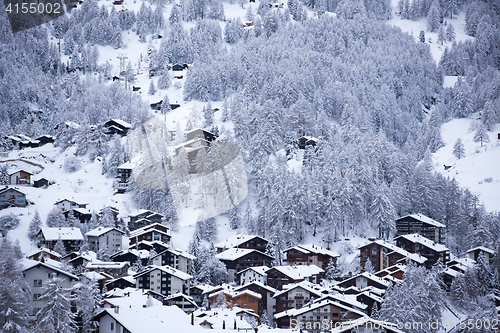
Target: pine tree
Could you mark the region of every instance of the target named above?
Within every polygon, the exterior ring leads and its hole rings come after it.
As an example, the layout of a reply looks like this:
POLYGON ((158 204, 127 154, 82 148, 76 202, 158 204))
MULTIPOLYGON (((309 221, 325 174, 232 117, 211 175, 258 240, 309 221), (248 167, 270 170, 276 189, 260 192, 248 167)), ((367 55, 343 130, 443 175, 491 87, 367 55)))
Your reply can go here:
MULTIPOLYGON (((160 89, 168 89, 171 85, 171 80, 170 76, 168 72, 163 72, 158 79, 157 88, 160 89)), ((163 107, 163 102, 162 105, 163 107)))
POLYGON ((434 0, 429 10, 429 12, 427 16, 427 30, 431 32, 435 32, 439 29, 440 23, 440 11, 439 2, 438 0, 434 0))
POLYGON ((446 31, 446 39, 451 42, 454 42, 456 38, 456 34, 453 25, 450 23, 447 28, 446 31))
POLYGON ((380 316, 379 315, 379 309, 378 302, 374 302, 371 312, 371 318, 378 320, 380 316))
POLYGON ((113 212, 112 213, 111 207, 107 206, 109 207, 104 207, 102 210, 102 216, 99 221, 100 226, 108 228, 111 227, 111 228, 116 227, 116 224, 113 212))
POLYGON ((373 266, 369 257, 368 257, 364 267, 364 271, 369 273, 374 274, 375 272, 375 270, 373 266))
POLYGON ((337 273, 337 268, 332 258, 331 257, 326 268, 326 278, 331 281, 334 279, 337 273))
POLYGON ((28 231, 28 235, 30 239, 30 240, 35 241, 37 236, 41 229, 42 225, 42 223, 37 209, 35 212, 35 214, 31 222, 30 223, 28 231))
POLYGON ((27 328, 30 323, 29 316, 30 308, 28 304, 30 295, 29 290, 26 286, 22 276, 22 267, 15 254, 14 247, 8 238, 4 237, 0 239, 0 332, 16 333, 27 332, 27 328))
POLYGON ((161 106, 160 111, 161 114, 165 114, 171 111, 170 102, 168 98, 168 95, 165 94, 164 98, 163 98, 161 106))
POLYGON ((422 29, 422 31, 420 31, 419 39, 421 43, 425 43, 425 33, 422 29))
POLYGON ((465 149, 463 144, 461 138, 458 138, 454 145, 454 149, 453 152, 454 156, 458 159, 465 157, 465 149))
POLYGON ((6 165, 0 165, 0 185, 8 185, 9 183, 9 176, 8 169, 6 165))
POLYGON ((150 95, 154 95, 156 92, 156 88, 153 80, 151 80, 151 81, 148 92, 149 94, 150 95))
POLYGON ((442 46, 446 39, 446 35, 444 27, 441 25, 438 30, 437 43, 440 43, 442 46))
POLYGON ((476 131, 474 135, 473 140, 475 142, 480 142, 482 148, 483 142, 486 143, 490 142, 488 133, 486 127, 483 125, 485 124, 481 124, 476 131))
POLYGON ((94 321, 93 318, 99 305, 102 298, 99 289, 97 281, 84 279, 80 284, 79 288, 76 291, 76 298, 75 296, 77 311, 82 320, 82 333, 93 333, 98 326, 98 322, 94 321))
POLYGON ((223 292, 224 291, 220 291, 217 296, 216 299, 214 306, 216 308, 224 309, 229 307, 229 303, 226 296, 223 292))
POLYGON ((41 300, 47 302, 45 306, 37 313, 37 324, 36 331, 42 333, 70 333, 75 332, 76 326, 73 313, 71 311, 71 290, 69 289, 63 288, 63 280, 54 275, 52 278, 47 280, 42 292, 41 300))
POLYGON ((54 247, 54 251, 62 255, 65 255, 66 253, 66 249, 62 240, 61 237, 59 237, 54 247))
POLYGON ((389 198, 389 191, 387 187, 384 182, 381 182, 378 187, 374 195, 373 202, 370 207, 372 222, 378 227, 379 231, 379 237, 381 238, 388 239, 389 235, 395 228, 395 218, 396 216, 394 208, 389 198))

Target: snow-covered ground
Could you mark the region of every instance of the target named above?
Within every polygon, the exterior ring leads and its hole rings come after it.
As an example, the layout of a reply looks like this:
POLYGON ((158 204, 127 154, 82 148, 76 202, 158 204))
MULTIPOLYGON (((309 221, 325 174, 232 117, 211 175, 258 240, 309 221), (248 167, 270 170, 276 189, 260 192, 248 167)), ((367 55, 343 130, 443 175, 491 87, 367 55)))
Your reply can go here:
MULTIPOLYGON (((443 45, 437 43, 437 32, 427 32, 427 18, 422 18, 416 21, 403 19, 398 15, 396 14, 398 6, 398 0, 392 0, 393 10, 393 18, 387 22, 387 24, 399 27, 404 32, 406 32, 413 36, 416 42, 419 42, 419 37, 420 31, 425 31, 426 44, 429 45, 431 53, 436 63, 438 63, 446 47, 451 48, 453 42, 445 41, 443 45)), ((453 19, 445 18, 445 20, 448 24, 452 24, 455 30, 456 36, 456 42, 463 41, 475 38, 467 35, 465 32, 465 11, 461 10, 458 15, 454 15, 453 19)))
POLYGON ((479 124, 479 120, 467 118, 462 119, 455 119, 441 126, 441 134, 446 146, 440 149, 433 155, 433 159, 435 170, 446 176, 456 179, 460 185, 469 188, 473 193, 478 194, 488 211, 496 211, 500 210, 500 194, 498 190, 500 185, 500 140, 497 139, 497 133, 500 133, 500 124, 497 124, 489 134, 490 142, 481 144, 473 141, 474 134, 475 130, 479 124), (465 148, 465 158, 457 159, 453 154, 453 147, 458 138, 461 138, 465 148), (444 171, 444 165, 453 166, 449 169, 444 171))

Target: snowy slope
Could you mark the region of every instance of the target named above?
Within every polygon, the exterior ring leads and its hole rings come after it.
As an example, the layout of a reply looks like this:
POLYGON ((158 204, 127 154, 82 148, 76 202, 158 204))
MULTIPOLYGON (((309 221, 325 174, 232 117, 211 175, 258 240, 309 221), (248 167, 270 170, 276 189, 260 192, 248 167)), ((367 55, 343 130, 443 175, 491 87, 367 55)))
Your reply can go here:
POLYGON ((500 210, 500 194, 498 190, 500 185, 500 140, 497 139, 497 133, 500 133, 500 124, 496 125, 492 132, 488 132, 490 140, 490 143, 484 143, 482 148, 479 143, 473 142, 474 131, 479 122, 478 120, 466 118, 467 119, 455 119, 441 126, 441 133, 446 146, 440 149, 433 155, 433 159, 435 170, 458 181, 460 185, 468 188, 474 193, 478 194, 488 211, 500 210), (453 155, 453 146, 458 138, 461 138, 465 148, 465 157, 459 160, 453 155), (445 171, 443 165, 453 166, 445 171))
MULTIPOLYGON (((453 42, 446 42, 442 45, 437 43, 437 32, 428 32, 426 27, 427 23, 427 19, 423 18, 414 21, 401 19, 401 17, 396 14, 398 6, 398 0, 392 0, 393 10, 393 18, 386 23, 398 27, 404 32, 406 32, 413 36, 416 42, 419 42, 419 37, 420 31, 424 31, 426 38, 426 44, 429 45, 431 53, 436 63, 438 63, 446 47, 451 48, 453 42), (429 43, 429 38, 431 39, 431 43, 429 43)), ((453 19, 445 18, 448 23, 453 25, 456 35, 456 42, 463 41, 474 38, 475 37, 468 36, 465 31, 465 11, 460 11, 458 15, 454 16, 453 19)))

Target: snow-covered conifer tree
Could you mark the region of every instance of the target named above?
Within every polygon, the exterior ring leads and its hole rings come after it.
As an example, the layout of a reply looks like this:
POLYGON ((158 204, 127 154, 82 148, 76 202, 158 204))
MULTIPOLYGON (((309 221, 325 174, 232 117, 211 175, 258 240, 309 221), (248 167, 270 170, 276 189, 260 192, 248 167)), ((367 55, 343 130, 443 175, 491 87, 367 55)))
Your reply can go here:
POLYGON ((76 331, 76 324, 74 320, 74 316, 71 310, 71 290, 63 287, 63 280, 54 275, 54 276, 46 281, 42 291, 41 300, 46 301, 46 305, 37 313, 37 320, 36 331, 42 333, 71 333, 76 331))
POLYGON ((484 141, 485 144, 486 143, 490 142, 489 136, 486 127, 485 128, 484 124, 481 124, 476 131, 474 135, 473 140, 475 142, 480 142, 482 147, 484 141))
POLYGON ((446 35, 444 27, 441 25, 438 30, 437 43, 441 44, 442 46, 446 39, 446 35))
POLYGON ((66 253, 66 249, 62 240, 61 237, 59 237, 55 244, 54 251, 62 255, 65 255, 66 253))
POLYGON ((365 271, 372 274, 375 273, 375 270, 371 262, 370 257, 368 257, 364 267, 364 271, 365 271))
POLYGON ((459 159, 463 158, 465 155, 465 149, 463 144, 461 138, 458 138, 455 143, 453 149, 454 147, 453 153, 456 158, 459 159))
POLYGON ((395 228, 395 219, 396 215, 391 201, 389 198, 389 191, 387 187, 383 181, 378 186, 375 192, 372 204, 370 208, 372 221, 378 227, 379 231, 379 237, 386 239, 388 239, 389 235, 395 228))
POLYGON ((446 40, 451 41, 449 42, 454 42, 456 38, 456 34, 453 26, 450 22, 446 30, 446 40))
POLYGON ((13 333, 20 333, 27 332, 28 325, 30 324, 29 316, 30 308, 28 304, 30 294, 29 289, 22 277, 22 267, 15 253, 14 247, 8 238, 2 237, 0 240, 0 327, 0 332, 13 333))
POLYGON ((429 10, 427 17, 427 30, 431 32, 435 32, 439 29, 440 23, 440 7, 439 2, 438 0, 434 0, 429 10))
POLYGON ((151 81, 148 92, 149 95, 154 95, 156 92, 156 88, 153 80, 151 80, 151 81))
POLYGON ((31 241, 32 239, 32 241, 36 240, 36 238, 40 230, 41 230, 42 224, 38 211, 37 209, 33 218, 30 223, 28 230, 28 235, 31 241))
POLYGON ((76 291, 76 297, 75 297, 78 314, 81 318, 82 322, 82 333, 93 333, 98 326, 98 322, 94 321, 93 318, 99 305, 102 298, 99 289, 97 281, 93 280, 88 280, 84 279, 80 284, 79 288, 76 291))

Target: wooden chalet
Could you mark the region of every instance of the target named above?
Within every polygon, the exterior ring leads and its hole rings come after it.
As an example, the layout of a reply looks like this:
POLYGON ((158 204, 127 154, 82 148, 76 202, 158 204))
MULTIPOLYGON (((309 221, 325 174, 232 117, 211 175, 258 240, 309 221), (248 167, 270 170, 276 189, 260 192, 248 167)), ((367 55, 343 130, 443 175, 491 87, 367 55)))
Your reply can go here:
POLYGON ((272 287, 278 290, 282 290, 284 285, 297 283, 305 280, 310 282, 318 284, 320 283, 322 274, 324 274, 324 270, 319 267, 315 265, 310 265, 306 266, 302 265, 296 266, 275 266, 271 268, 266 272, 267 276, 267 284, 272 287))
POLYGON ((244 290, 249 290, 254 292, 262 296, 258 303, 258 309, 257 314, 261 315, 265 309, 267 313, 270 314, 274 313, 276 310, 276 300, 273 296, 277 293, 277 290, 260 282, 254 281, 235 288, 234 291, 236 292, 244 290))
POLYGON ((123 136, 127 135, 128 131, 130 130, 132 126, 128 123, 120 119, 111 119, 104 124, 105 130, 106 128, 105 134, 112 135, 117 134, 123 136))
POLYGON ((48 179, 44 178, 41 178, 33 181, 33 186, 36 188, 45 188, 49 186, 49 182, 48 179))
POLYGON ((50 250, 54 250, 56 243, 60 238, 65 246, 66 252, 78 252, 84 239, 80 229, 75 227, 62 227, 58 228, 42 227, 40 231, 37 236, 38 246, 42 245, 50 249, 50 250))
POLYGON ((383 277, 380 277, 373 274, 366 272, 357 275, 340 282, 337 285, 342 288, 348 288, 352 286, 357 288, 359 290, 363 289, 370 286, 380 289, 385 290, 391 285, 391 282, 383 277))
POLYGON ((486 247, 482 246, 478 246, 467 251, 467 254, 469 258, 476 261, 477 262, 480 254, 483 254, 485 261, 486 262, 491 265, 493 264, 493 259, 495 252, 495 251, 486 247))
POLYGON ((257 250, 253 249, 231 248, 214 256, 225 264, 228 271, 227 282, 234 282, 238 272, 245 269, 249 267, 258 266, 270 266, 274 258, 271 256, 257 250))
POLYGON ((12 185, 30 185, 31 183, 31 177, 33 174, 27 171, 23 170, 19 170, 9 174, 9 184, 12 185))
POLYGON ((324 294, 325 290, 317 285, 315 285, 307 281, 302 281, 302 282, 293 284, 285 285, 282 290, 275 293, 273 297, 275 299, 276 307, 274 312, 279 313, 291 309, 299 309, 310 302, 313 299, 317 299, 321 298, 324 294))
POLYGON ((441 244, 445 244, 445 225, 430 218, 424 215, 420 214, 412 214, 400 218, 396 220, 396 226, 397 232, 395 236, 412 234, 416 233, 436 243, 441 244))
POLYGON ((28 202, 27 201, 26 194, 20 191, 16 188, 9 187, 5 187, 2 189, 0 189, 0 210, 9 207, 26 207, 28 202))
POLYGON ((326 270, 330 260, 335 264, 339 256, 340 255, 334 252, 313 244, 309 244, 305 245, 298 245, 287 249, 283 251, 286 255, 285 262, 289 265, 315 265, 325 270, 326 270))
POLYGON ((105 284, 105 290, 109 291, 114 289, 116 288, 120 289, 131 288, 135 288, 136 284, 135 278, 131 276, 121 276, 114 279, 110 280, 108 280, 105 284))
POLYGON ((133 245, 141 241, 150 241, 148 242, 156 241, 160 241, 168 245, 170 244, 171 236, 169 232, 169 227, 158 223, 152 223, 154 224, 147 225, 141 228, 131 231, 129 237, 129 244, 133 245))
POLYGON ((42 135, 38 137, 37 136, 36 140, 39 141, 39 146, 41 146, 45 145, 49 143, 54 143, 55 138, 53 137, 55 136, 47 135, 42 135))
POLYGON ((336 323, 348 322, 365 317, 364 313, 334 301, 330 300, 325 300, 323 301, 314 303, 299 309, 293 309, 281 312, 274 315, 278 327, 286 329, 299 329, 314 333, 318 333, 323 331, 322 323, 326 320, 327 323, 331 323, 334 327, 336 323))
POLYGON ((411 253, 418 254, 426 258, 425 267, 430 268, 440 260, 445 265, 450 259, 450 252, 448 248, 442 244, 438 244, 418 234, 409 234, 407 235, 402 235, 398 236, 393 240, 396 242, 397 246, 406 250, 411 253))
POLYGON ((156 224, 161 224, 164 217, 162 214, 157 213, 144 209, 129 214, 129 221, 128 225, 130 230, 133 231, 137 229, 140 229, 149 225, 156 224))
POLYGON ((198 307, 198 306, 192 297, 186 295, 182 293, 177 293, 172 295, 168 296, 163 299, 163 305, 168 306, 176 306, 183 310, 184 312, 189 313, 194 312, 198 307))
POLYGON ((418 265, 423 265, 427 260, 427 258, 415 253, 411 253, 397 246, 382 240, 374 240, 364 245, 359 247, 360 253, 360 266, 363 271, 366 263, 369 257, 375 271, 379 271, 396 264, 400 262, 404 262, 409 259, 418 265))
POLYGON ((308 146, 316 147, 316 145, 318 141, 319 140, 315 138, 310 136, 303 136, 298 139, 298 145, 300 149, 305 149, 307 145, 308 146))
POLYGON ((225 251, 232 248, 249 249, 253 249, 257 250, 261 252, 265 252, 269 241, 259 236, 255 235, 247 235, 239 234, 235 236, 230 238, 216 244, 215 243, 215 247, 218 253, 225 251))

